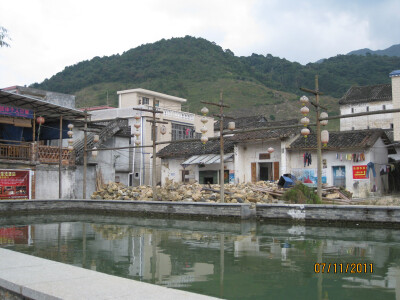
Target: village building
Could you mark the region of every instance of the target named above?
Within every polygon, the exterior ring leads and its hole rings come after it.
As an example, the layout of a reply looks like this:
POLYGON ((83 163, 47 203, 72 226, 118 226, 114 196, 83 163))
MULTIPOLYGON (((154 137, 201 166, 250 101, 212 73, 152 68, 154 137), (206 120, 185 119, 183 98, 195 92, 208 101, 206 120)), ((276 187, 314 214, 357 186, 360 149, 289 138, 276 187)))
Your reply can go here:
MULTIPOLYGON (((161 182, 163 186, 168 181, 192 183, 197 182, 201 184, 220 184, 220 143, 219 139, 213 139, 204 144, 199 141, 193 142, 187 142, 173 143, 160 150, 156 155, 161 158, 161 182)), ((224 183, 234 183, 232 176, 234 173, 234 144, 230 139, 224 141, 224 183)))
MULTIPOLYGON (((339 101, 341 115, 366 112, 379 111, 383 111, 396 108, 400 108, 400 71, 394 71, 389 74, 391 78, 391 84, 382 84, 366 86, 352 86, 339 101)), ((385 114, 379 114, 345 118, 340 119, 340 131, 357 130, 364 130, 377 128, 386 130, 387 135, 396 149, 396 153, 389 154, 389 158, 396 160, 400 160, 400 144, 397 143, 400 141, 400 132, 397 140, 395 137, 396 128, 400 128, 400 113, 387 113, 385 114)))
MULTIPOLYGON (((166 122, 166 124, 156 124, 156 142, 163 142, 186 139, 199 138, 201 137, 200 129, 203 125, 200 120, 202 116, 188 112, 182 111, 182 104, 186 103, 186 99, 139 88, 127 90, 118 91, 119 100, 118 108, 111 108, 94 110, 90 111, 92 122, 106 121, 115 120, 119 118, 127 119, 128 125, 131 129, 131 139, 130 144, 134 147, 136 139, 139 139, 141 147, 136 148, 124 155, 129 158, 130 172, 119 178, 121 182, 126 182, 129 186, 146 185, 152 185, 152 145, 153 141, 152 132, 152 123, 148 122, 152 120, 152 113, 143 111, 135 110, 135 108, 144 109, 153 109, 153 103, 157 111, 156 117, 158 121, 166 122), (137 129, 134 127, 135 123, 140 123, 140 134, 137 138, 134 134, 137 129), (135 119, 136 114, 140 116, 139 120, 135 119)), ((156 183, 162 182, 161 169, 161 160, 158 158, 156 162, 156 183)), ((206 126, 208 129, 206 136, 213 137, 213 118, 208 118, 208 122, 206 126)), ((159 151, 168 144, 161 144, 156 146, 156 150, 159 151)))
MULTIPOLYGON (((238 133, 224 138, 224 183, 237 183, 254 182, 262 180, 267 180, 271 181, 276 180, 287 171, 286 145, 292 141, 298 133, 297 128, 285 128, 281 129, 264 130, 242 133, 238 133), (274 152, 269 154, 268 150, 270 147, 274 148, 274 152)), ((194 181, 202 184, 211 183, 215 183, 219 184, 220 160, 220 144, 219 139, 213 139, 203 145, 201 142, 182 143, 172 144, 159 151, 157 155, 162 159, 162 185, 168 180, 172 180, 176 182, 187 182, 194 181)), ((269 127, 298 124, 298 120, 267 122, 265 118, 251 116, 251 117, 242 118, 238 125, 244 129, 248 126, 251 128, 269 127)))
MULTIPOLYGON (((12 87, 12 92, 0 89, 0 199, 52 199, 59 198, 59 188, 62 179, 61 196, 65 198, 72 198, 76 197, 75 188, 75 154, 66 147, 68 125, 84 116, 84 113, 69 106, 58 105, 58 99, 64 98, 66 104, 74 105, 74 98, 58 94, 39 94, 38 97, 18 92, 21 87, 12 87)), ((38 90, 33 89, 35 94, 38 90)), ((24 87, 24 91, 29 90, 24 87)))
MULTIPOLYGON (((387 193, 393 188, 393 182, 388 179, 393 166, 388 163, 388 153, 395 153, 395 150, 383 129, 371 129, 369 130, 354 130, 348 131, 330 132, 329 137, 329 142, 326 146, 322 148, 322 182, 332 186, 342 187, 353 193, 353 197, 358 198, 363 198, 372 195, 379 195, 387 193)), ((310 185, 316 186, 317 178, 317 149, 316 133, 312 133, 306 138, 300 136, 287 147, 288 155, 288 173, 293 174, 299 180, 310 185)))

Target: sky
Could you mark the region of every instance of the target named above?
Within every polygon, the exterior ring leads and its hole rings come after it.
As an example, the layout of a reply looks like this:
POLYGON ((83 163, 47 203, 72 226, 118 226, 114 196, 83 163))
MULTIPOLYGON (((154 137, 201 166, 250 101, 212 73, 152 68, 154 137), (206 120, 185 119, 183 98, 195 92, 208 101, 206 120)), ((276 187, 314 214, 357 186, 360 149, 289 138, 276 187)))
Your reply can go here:
POLYGON ((374 50, 384 49, 400 42, 400 0, 216 0, 107 0, 0 0, 0 26, 6 28, 11 39, 5 41, 10 44, 10 48, 0 47, 0 88, 16 85, 29 85, 36 82, 41 82, 61 71, 66 67, 97 56, 108 56, 126 51, 141 45, 175 37, 183 37, 187 35, 204 38, 232 51, 239 56, 248 56, 254 53, 264 55, 268 54, 305 64, 363 48, 374 50))

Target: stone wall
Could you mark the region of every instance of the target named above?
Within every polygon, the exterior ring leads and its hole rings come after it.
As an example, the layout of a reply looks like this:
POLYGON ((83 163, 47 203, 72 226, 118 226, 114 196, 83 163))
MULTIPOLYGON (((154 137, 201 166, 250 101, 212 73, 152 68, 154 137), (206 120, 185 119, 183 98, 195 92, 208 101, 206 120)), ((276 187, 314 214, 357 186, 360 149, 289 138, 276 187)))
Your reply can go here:
POLYGON ((125 201, 85 200, 31 200, 27 201, 17 200, 0 201, 0 215, 8 215, 35 212, 35 213, 62 212, 90 212, 134 214, 164 215, 211 218, 231 218, 242 219, 257 218, 263 220, 282 220, 299 222, 320 223, 333 222, 375 224, 395 224, 400 225, 400 207, 389 206, 325 205, 268 204, 257 204, 255 208, 248 204, 208 203, 144 201, 125 201))
POLYGON ((386 206, 375 206, 353 205, 306 205, 272 204, 266 205, 260 204, 256 206, 256 214, 258 219, 275 219, 299 221, 322 222, 341 222, 345 223, 349 222, 370 223, 396 223, 400 224, 400 207, 386 206))

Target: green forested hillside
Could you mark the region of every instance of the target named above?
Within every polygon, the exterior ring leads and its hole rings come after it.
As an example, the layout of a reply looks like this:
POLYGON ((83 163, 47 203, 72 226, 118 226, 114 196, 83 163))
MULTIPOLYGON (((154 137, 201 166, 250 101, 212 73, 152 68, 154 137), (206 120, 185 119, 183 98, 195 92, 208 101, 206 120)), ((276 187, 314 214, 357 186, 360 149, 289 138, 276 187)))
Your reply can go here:
POLYGON ((267 54, 267 56, 254 54, 248 57, 237 57, 230 49, 224 50, 219 46, 204 39, 187 36, 183 38, 174 38, 140 46, 123 53, 107 57, 98 57, 69 66, 49 79, 32 85, 37 88, 76 95, 78 107, 106 104, 108 93, 110 105, 117 105, 117 90, 137 88, 145 88, 189 99, 186 110, 197 111, 201 105, 200 100, 215 101, 219 98, 220 89, 224 90, 224 98, 231 106, 233 110, 263 112, 272 118, 288 117, 288 112, 295 112, 299 107, 294 104, 300 94, 299 87, 314 88, 314 75, 319 75, 320 90, 328 96, 323 99, 330 108, 330 113, 337 113, 338 109, 337 101, 351 85, 365 85, 391 82, 387 74, 396 69, 400 69, 400 57, 344 55, 329 58, 320 63, 312 63, 303 65, 267 54))

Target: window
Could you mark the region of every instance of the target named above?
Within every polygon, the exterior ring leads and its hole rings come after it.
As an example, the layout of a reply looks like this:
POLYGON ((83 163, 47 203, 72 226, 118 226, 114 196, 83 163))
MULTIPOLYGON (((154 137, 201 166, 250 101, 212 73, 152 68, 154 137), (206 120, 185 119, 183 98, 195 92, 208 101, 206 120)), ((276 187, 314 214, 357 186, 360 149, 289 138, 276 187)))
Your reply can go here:
POLYGON ((353 130, 356 128, 352 127, 352 131, 353 130))
POLYGON ((149 98, 145 97, 142 97, 142 104, 145 105, 149 105, 149 98))
POLYGON ((158 107, 159 107, 159 100, 155 100, 155 106, 158 107))
POLYGON ((390 125, 391 130, 392 129, 394 128, 394 127, 392 122, 390 125))
POLYGON ((182 182, 187 183, 189 182, 189 178, 186 176, 189 175, 189 170, 182 170, 182 182))
POLYGON ((368 124, 367 129, 370 129, 370 126, 368 124))
POLYGON ((383 105, 382 108, 384 110, 386 110, 386 105, 383 105))
POLYGON ((194 136, 195 131, 193 126, 180 124, 172 123, 172 140, 176 140, 187 139, 193 138, 194 136))
POLYGON ((369 107, 367 105, 366 109, 367 113, 369 111, 369 107))
POLYGON ((351 108, 351 113, 354 113, 354 108, 351 108))

